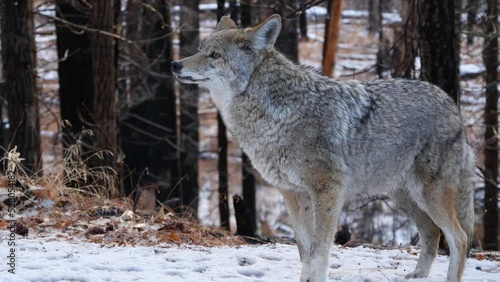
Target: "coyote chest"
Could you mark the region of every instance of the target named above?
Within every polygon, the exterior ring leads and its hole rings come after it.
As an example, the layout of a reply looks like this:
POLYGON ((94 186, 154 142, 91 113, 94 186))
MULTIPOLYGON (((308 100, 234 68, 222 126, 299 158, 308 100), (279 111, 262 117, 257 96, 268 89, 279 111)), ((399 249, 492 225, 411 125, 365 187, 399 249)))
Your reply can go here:
POLYGON ((262 105, 247 98, 240 98, 245 101, 235 100, 230 110, 226 115, 226 122, 229 129, 261 175, 269 183, 284 189, 296 190, 300 187, 304 187, 303 179, 307 178, 319 168, 333 172, 332 166, 328 163, 331 153, 327 153, 329 147, 318 141, 323 137, 317 126, 312 126, 306 118, 274 115, 263 109, 262 105))
POLYGON ((239 121, 235 126, 230 128, 232 133, 240 144, 240 145, 251 160, 252 164, 266 181, 273 185, 281 187, 289 187, 294 186, 290 180, 291 176, 295 174, 296 167, 290 161, 290 156, 292 153, 288 145, 287 136, 264 125, 259 122, 251 124, 244 121, 239 121))

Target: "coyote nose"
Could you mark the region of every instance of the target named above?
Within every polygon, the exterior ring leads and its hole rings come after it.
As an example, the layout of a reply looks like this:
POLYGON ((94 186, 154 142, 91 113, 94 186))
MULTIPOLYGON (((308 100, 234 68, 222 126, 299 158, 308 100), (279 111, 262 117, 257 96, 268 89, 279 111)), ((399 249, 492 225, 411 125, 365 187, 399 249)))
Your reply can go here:
POLYGON ((180 63, 176 61, 172 61, 171 64, 171 68, 173 72, 179 72, 183 67, 184 66, 180 63))

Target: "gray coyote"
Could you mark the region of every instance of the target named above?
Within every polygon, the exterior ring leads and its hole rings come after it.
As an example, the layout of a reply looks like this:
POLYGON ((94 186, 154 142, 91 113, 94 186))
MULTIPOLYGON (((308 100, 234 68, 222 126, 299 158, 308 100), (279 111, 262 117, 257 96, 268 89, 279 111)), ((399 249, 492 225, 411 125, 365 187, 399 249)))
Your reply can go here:
POLYGON ((448 95, 437 87, 425 82, 397 79, 366 82, 352 81, 338 81, 322 75, 307 67, 295 64, 273 48, 281 28, 281 17, 274 14, 262 23, 252 28, 239 29, 230 18, 224 16, 218 24, 216 32, 201 42, 197 54, 171 63, 172 70, 179 81, 208 88, 212 98, 219 110, 227 127, 265 180, 279 188, 286 203, 293 227, 302 264, 301 281, 317 282, 326 281, 329 255, 341 210, 345 202, 362 195, 387 194, 395 201, 404 213, 416 223, 420 235, 421 251, 415 270, 408 274, 406 278, 419 278, 428 276, 437 252, 440 229, 444 234, 450 247, 450 260, 447 276, 447 281, 461 281, 469 242, 473 234, 473 181, 475 157, 466 139, 459 110, 448 95))

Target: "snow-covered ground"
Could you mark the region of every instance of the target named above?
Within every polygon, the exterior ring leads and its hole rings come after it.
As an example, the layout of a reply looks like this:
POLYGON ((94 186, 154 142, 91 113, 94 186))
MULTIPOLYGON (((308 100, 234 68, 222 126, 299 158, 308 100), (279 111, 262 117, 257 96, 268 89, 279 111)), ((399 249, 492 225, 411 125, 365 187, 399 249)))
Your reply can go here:
MULTIPOLYGON (((0 231, 0 281, 87 281, 91 282, 106 281, 166 281, 170 282, 237 281, 298 281, 301 267, 296 246, 282 244, 234 247, 206 247, 183 245, 166 245, 155 247, 130 246, 120 247, 107 247, 93 243, 57 241, 48 241, 44 239, 16 239, 16 246, 15 274, 8 273, 6 258, 8 251, 5 231, 0 231)), ((378 250, 360 247, 354 248, 345 248, 333 247, 331 253, 328 281, 404 281, 404 275, 413 270, 418 257, 416 249, 378 250)), ((484 260, 468 259, 463 281, 500 281, 500 262, 484 260)), ((438 256, 432 270, 429 278, 411 281, 444 281, 449 257, 438 256)))

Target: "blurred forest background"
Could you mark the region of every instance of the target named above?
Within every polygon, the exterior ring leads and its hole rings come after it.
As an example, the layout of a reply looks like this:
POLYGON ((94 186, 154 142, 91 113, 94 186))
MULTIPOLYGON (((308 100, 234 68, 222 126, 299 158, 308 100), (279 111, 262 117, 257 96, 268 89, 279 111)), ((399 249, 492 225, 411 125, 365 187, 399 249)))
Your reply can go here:
MULTIPOLYGON (((213 32, 220 17, 228 14, 242 27, 253 26, 276 12, 282 16, 283 26, 276 48, 298 63, 310 65, 339 80, 355 79, 364 80, 397 77, 430 81, 443 89, 460 105, 469 140, 478 155, 476 191, 477 231, 476 246, 489 250, 499 250, 498 171, 498 138, 499 4, 497 0, 292 0, 288 1, 248 0, 230 1, 168 0, 1 0, 0 5, 1 59, 2 71, 0 75, 1 119, 0 144, 6 153, 16 148, 22 158, 23 175, 33 182, 55 183, 95 197, 141 199, 141 208, 154 210, 161 206, 171 211, 198 220, 205 225, 217 225, 242 235, 291 236, 284 205, 279 192, 262 181, 225 127, 206 90, 177 83, 170 73, 170 61, 194 54, 201 39, 213 32)), ((388 197, 364 198, 345 206, 339 225, 347 225, 358 240, 375 244, 394 245, 415 243, 418 237, 414 225, 396 211, 388 197)))

